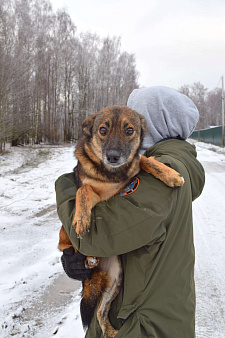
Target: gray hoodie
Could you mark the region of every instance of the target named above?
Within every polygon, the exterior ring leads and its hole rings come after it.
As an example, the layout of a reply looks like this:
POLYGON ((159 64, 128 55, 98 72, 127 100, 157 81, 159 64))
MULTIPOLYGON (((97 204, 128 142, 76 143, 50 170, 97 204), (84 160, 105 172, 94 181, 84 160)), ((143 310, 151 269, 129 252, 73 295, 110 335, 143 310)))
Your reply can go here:
POLYGON ((128 99, 127 106, 145 117, 147 124, 147 132, 140 151, 142 153, 156 143, 164 139, 171 138, 180 138, 186 140, 192 133, 198 121, 199 117, 198 109, 192 101, 191 99, 175 90, 167 87, 159 86, 155 86, 153 87, 137 89, 133 90, 128 99))

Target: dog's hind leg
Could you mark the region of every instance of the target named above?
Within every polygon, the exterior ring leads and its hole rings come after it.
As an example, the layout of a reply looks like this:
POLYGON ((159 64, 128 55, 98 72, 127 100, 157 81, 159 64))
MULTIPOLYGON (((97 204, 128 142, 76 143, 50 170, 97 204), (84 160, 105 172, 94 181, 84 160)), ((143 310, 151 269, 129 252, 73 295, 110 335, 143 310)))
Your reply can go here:
POLYGON ((140 168, 151 174, 162 181, 167 185, 171 187, 181 186, 184 184, 184 180, 177 171, 158 161, 153 157, 146 157, 141 155, 140 162, 140 168))
POLYGON ((80 305, 80 309, 82 322, 84 329, 88 328, 91 323, 94 313, 97 304, 101 298, 102 294, 109 284, 109 277, 108 277, 106 272, 96 267, 93 271, 92 276, 91 274, 91 279, 87 279, 83 282, 82 299, 80 305))
POLYGON ((83 184, 77 191, 76 196, 76 210, 75 215, 73 221, 73 226, 75 227, 78 237, 82 238, 83 234, 85 234, 88 230, 90 226, 91 216, 91 210, 96 204, 100 202, 100 196, 94 192, 91 186, 87 184, 83 184))
POLYGON ((110 278, 108 287, 104 291, 102 295, 101 301, 98 307, 97 312, 97 318, 103 332, 104 338, 112 338, 119 332, 113 328, 109 320, 108 315, 112 301, 114 300, 120 291, 123 278, 122 268, 120 259, 117 255, 109 258, 101 258, 101 265, 106 272, 110 278))

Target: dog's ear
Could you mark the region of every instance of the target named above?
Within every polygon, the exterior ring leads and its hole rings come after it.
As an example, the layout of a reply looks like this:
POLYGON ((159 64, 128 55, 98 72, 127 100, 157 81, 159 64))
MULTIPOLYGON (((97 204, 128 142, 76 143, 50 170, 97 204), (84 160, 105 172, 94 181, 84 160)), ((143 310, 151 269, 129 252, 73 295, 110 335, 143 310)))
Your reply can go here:
POLYGON ((82 130, 84 135, 87 136, 91 137, 92 135, 92 129, 94 122, 95 119, 98 113, 94 113, 89 116, 89 117, 84 120, 82 126, 82 130))
POLYGON ((147 124, 145 118, 140 114, 138 114, 140 118, 141 124, 141 139, 143 139, 146 133, 147 129, 147 124))

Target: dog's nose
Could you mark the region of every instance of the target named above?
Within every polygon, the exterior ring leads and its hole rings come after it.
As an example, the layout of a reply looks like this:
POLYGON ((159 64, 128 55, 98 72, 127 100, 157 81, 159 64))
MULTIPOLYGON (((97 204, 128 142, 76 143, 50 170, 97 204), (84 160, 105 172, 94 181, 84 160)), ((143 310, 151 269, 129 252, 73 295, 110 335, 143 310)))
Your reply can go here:
POLYGON ((120 151, 116 150, 109 150, 107 153, 107 161, 110 163, 117 163, 119 161, 120 157, 120 151))

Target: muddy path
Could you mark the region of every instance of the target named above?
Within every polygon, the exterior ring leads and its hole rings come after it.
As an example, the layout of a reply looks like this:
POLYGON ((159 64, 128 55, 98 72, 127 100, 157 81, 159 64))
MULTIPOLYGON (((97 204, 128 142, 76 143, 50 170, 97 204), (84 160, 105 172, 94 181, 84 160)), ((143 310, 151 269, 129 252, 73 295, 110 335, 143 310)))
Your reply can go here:
POLYGON ((43 293, 42 293, 36 298, 33 301, 28 308, 25 309, 23 315, 23 321, 26 322, 35 321, 38 326, 43 327, 46 323, 46 319, 49 315, 54 314, 61 311, 61 309, 65 308, 71 301, 76 291, 79 295, 79 290, 82 284, 78 281, 70 279, 64 272, 56 278, 50 286, 45 289, 43 293))
MULTIPOLYGON (((62 273, 53 278, 53 282, 37 297, 34 299, 28 308, 24 310, 24 320, 27 321, 35 320, 41 326, 44 324, 47 314, 51 313, 55 313, 69 304, 74 294, 78 292, 81 287, 81 282, 72 279, 67 276, 62 269, 62 273)), ((53 218, 57 219, 56 205, 54 204, 42 209, 40 212, 39 212, 34 215, 41 218, 44 216, 52 219, 53 218)))
MULTIPOLYGON (((37 338, 42 337, 44 338, 56 336, 59 328, 65 318, 68 311, 68 306, 74 304, 74 309, 79 303, 81 288, 81 282, 69 278, 64 272, 62 268, 60 273, 55 273, 49 277, 52 281, 48 286, 44 287, 40 285, 40 289, 29 295, 24 301, 17 303, 18 313, 13 316, 14 324, 9 334, 1 336, 5 338, 10 336, 21 338, 25 337, 28 338, 35 337, 37 338)), ((43 220, 43 226, 46 220, 51 220, 58 219, 55 203, 43 209, 39 212, 35 214, 35 217, 39 218, 41 223, 43 220)), ((74 311, 74 318, 77 317, 77 311, 74 311)))

